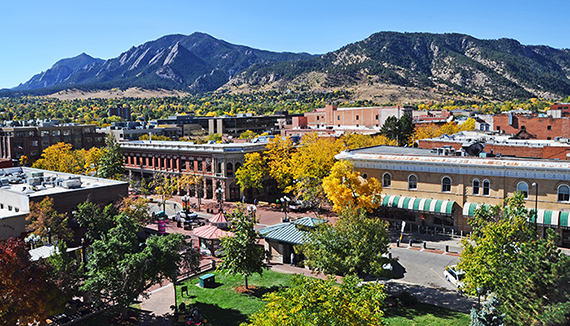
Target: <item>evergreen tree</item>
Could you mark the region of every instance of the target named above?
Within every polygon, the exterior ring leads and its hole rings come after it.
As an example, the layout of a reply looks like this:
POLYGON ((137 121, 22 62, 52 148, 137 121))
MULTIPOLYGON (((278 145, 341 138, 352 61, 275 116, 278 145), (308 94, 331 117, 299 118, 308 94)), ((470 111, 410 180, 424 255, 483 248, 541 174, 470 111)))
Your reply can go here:
POLYGON ((471 311, 471 321, 470 326, 504 326, 504 314, 499 313, 498 309, 500 306, 500 300, 494 296, 491 296, 490 300, 483 307, 480 311, 473 309, 471 311))

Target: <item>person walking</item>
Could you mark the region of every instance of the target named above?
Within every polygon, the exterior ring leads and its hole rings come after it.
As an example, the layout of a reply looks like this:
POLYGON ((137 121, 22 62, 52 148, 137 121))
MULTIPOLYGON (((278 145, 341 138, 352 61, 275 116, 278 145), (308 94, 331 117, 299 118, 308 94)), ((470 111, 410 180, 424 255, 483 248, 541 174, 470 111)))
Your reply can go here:
POLYGON ((292 250, 290 257, 290 266, 293 266, 294 265, 294 261, 295 255, 293 251, 292 250))

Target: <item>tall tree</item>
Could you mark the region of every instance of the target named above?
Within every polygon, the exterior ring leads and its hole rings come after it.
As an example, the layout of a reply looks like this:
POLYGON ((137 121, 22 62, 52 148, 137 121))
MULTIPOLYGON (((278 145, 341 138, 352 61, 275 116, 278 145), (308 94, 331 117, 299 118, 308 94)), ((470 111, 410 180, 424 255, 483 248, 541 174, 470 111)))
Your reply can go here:
POLYGON ((269 175, 276 180, 278 185, 281 190, 284 190, 292 184, 293 178, 292 173, 291 158, 294 148, 294 144, 290 137, 277 137, 270 140, 267 146, 265 154, 267 155, 267 159, 269 170, 269 175))
POLYGON ((377 283, 371 283, 359 284, 360 280, 353 276, 345 277, 340 285, 331 277, 324 280, 312 278, 297 274, 292 277, 290 286, 279 291, 264 295, 264 300, 268 303, 250 317, 250 326, 282 326, 297 325, 320 326, 357 326, 364 325, 377 326, 384 325, 382 309, 386 295, 384 291, 384 285, 377 283))
POLYGON ((192 250, 188 251, 184 236, 180 234, 170 234, 162 237, 156 236, 149 238, 141 249, 136 233, 140 228, 139 224, 133 219, 122 213, 115 218, 116 226, 109 230, 102 240, 94 240, 92 247, 93 251, 89 258, 87 266, 87 276, 81 289, 112 298, 120 309, 123 319, 127 317, 127 309, 139 296, 148 297, 144 292, 154 285, 159 284, 165 277, 174 281, 177 272, 181 266, 197 269, 197 252, 192 250), (185 251, 189 254, 181 254, 185 251))
POLYGON ((117 212, 114 206, 110 204, 102 208, 92 202, 88 201, 77 206, 77 208, 74 212, 74 216, 81 227, 86 229, 86 236, 89 242, 102 239, 105 234, 116 225, 114 220, 117 212))
POLYGON ((305 256, 305 264, 318 273, 345 275, 365 272, 377 276, 386 274, 382 267, 389 261, 381 255, 388 252, 389 239, 386 229, 386 223, 380 219, 367 217, 364 210, 346 208, 341 214, 340 218, 334 226, 327 223, 321 225, 305 237, 305 243, 294 248, 305 256))
POLYGON ((102 152, 99 163, 99 169, 97 175, 102 178, 106 178, 111 179, 120 180, 122 176, 125 172, 123 155, 120 149, 120 144, 116 140, 114 136, 108 135, 105 141, 106 145, 102 152))
POLYGON ((359 172, 354 170, 353 164, 346 160, 342 160, 335 163, 331 170, 330 175, 323 179, 323 187, 328 199, 333 202, 333 210, 338 213, 347 207, 358 208, 362 208, 370 212, 381 204, 381 195, 382 187, 379 181, 374 178, 365 179, 361 177, 359 172))
POLYGON ((464 247, 458 266, 466 272, 464 289, 474 296, 479 288, 488 293, 494 293, 503 304, 498 310, 505 313, 507 323, 516 325, 557 324, 570 318, 570 258, 558 250, 556 243, 558 239, 553 232, 549 232, 547 239, 538 238, 531 221, 534 214, 524 208, 524 199, 521 193, 513 197, 507 198, 503 209, 497 208, 492 210, 498 214, 492 216, 485 207, 476 211, 472 224, 475 231, 469 240, 462 241, 464 247))
POLYGON ((231 274, 240 274, 244 276, 245 280, 245 287, 248 288, 248 277, 257 272, 261 276, 265 267, 264 263, 265 253, 263 247, 257 244, 257 240, 261 238, 255 229, 256 218, 255 214, 249 214, 241 204, 231 212, 228 220, 231 221, 231 230, 235 235, 222 238, 221 243, 221 247, 224 252, 219 268, 231 274))
POLYGON ((40 203, 34 202, 30 202, 30 212, 26 218, 30 223, 28 227, 30 231, 40 236, 45 238, 53 236, 55 238, 59 240, 70 240, 73 235, 73 231, 68 226, 68 219, 67 215, 58 213, 53 207, 53 199, 46 197, 40 203))
POLYGON ((39 323, 44 323, 47 318, 61 309, 60 292, 56 285, 48 281, 45 265, 30 260, 30 256, 22 239, 11 238, 0 241, 0 325, 23 325, 39 323))
POLYGON ((171 199, 176 189, 177 191, 178 181, 176 178, 161 174, 155 176, 153 182, 154 192, 159 195, 161 200, 164 212, 166 209, 166 200, 171 199))
POLYGON ((242 191, 246 189, 251 188, 262 190, 263 188, 263 181, 265 177, 269 175, 268 163, 266 158, 263 154, 257 153, 250 153, 245 155, 245 160, 244 165, 237 170, 235 174, 237 181, 242 191))
POLYGON ((394 116, 388 117, 384 123, 380 131, 386 137, 397 142, 399 146, 403 146, 407 144, 409 139, 414 133, 415 127, 413 123, 412 116, 405 114, 399 119, 394 116))

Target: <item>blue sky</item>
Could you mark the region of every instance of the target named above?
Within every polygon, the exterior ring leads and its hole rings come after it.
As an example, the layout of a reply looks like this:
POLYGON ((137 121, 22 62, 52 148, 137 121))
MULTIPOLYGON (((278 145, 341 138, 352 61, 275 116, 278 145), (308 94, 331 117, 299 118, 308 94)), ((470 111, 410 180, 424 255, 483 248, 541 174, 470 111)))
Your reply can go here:
POLYGON ((484 39, 512 38, 529 45, 546 45, 558 48, 570 48, 570 24, 568 20, 570 1, 554 0, 535 1, 523 0, 468 1, 418 0, 373 0, 329 1, 293 0, 286 1, 268 0, 260 1, 202 0, 122 1, 21 0, 5 2, 1 5, 0 34, 0 89, 12 87, 26 81, 35 74, 48 69, 58 60, 75 56, 83 52, 95 57, 106 59, 116 57, 129 48, 168 34, 189 34, 200 31, 232 43, 274 51, 305 52, 319 54, 335 50, 347 44, 362 40, 378 31, 450 33, 457 32, 484 39))

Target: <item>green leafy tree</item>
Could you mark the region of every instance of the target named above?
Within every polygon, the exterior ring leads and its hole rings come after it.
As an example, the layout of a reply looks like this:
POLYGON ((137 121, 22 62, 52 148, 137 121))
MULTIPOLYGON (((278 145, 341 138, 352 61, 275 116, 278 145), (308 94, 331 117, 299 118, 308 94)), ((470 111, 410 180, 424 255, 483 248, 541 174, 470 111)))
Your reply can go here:
POLYGON ((120 145, 112 135, 108 135, 105 141, 107 146, 104 149, 99 162, 99 169, 97 175, 102 178, 107 178, 111 179, 120 180, 122 176, 125 172, 123 155, 120 149, 120 145))
POLYGON ((502 304, 499 310, 506 315, 506 322, 513 325, 558 324, 570 317, 570 258, 559 251, 556 245, 558 239, 550 229, 547 239, 538 238, 533 223, 529 223, 534 217, 534 213, 524 208, 524 199, 521 193, 505 200, 506 205, 503 209, 495 208, 491 212, 498 212, 493 216, 485 206, 476 211, 472 224, 475 228, 470 240, 462 240, 464 248, 458 266, 466 272, 464 290, 472 295, 476 295, 478 287, 488 293, 494 293, 502 304))
POLYGON ((115 223, 114 219, 117 213, 116 210, 111 203, 103 208, 89 201, 88 201, 78 205, 76 210, 74 212, 74 216, 81 227, 86 229, 86 237, 89 242, 102 239, 110 229, 114 227, 115 223))
POLYGON ((62 293, 58 298, 62 306, 75 296, 81 296, 80 288, 82 280, 84 276, 84 268, 82 261, 82 257, 72 257, 67 250, 68 249, 67 245, 64 241, 58 242, 58 249, 56 253, 45 260, 48 267, 48 275, 52 282, 57 285, 57 286, 62 293))
POLYGON ((231 274, 240 274, 244 276, 245 280, 245 288, 248 289, 248 277, 257 272, 261 276, 265 267, 264 263, 265 253, 263 247, 257 244, 257 240, 261 238, 255 229, 256 218, 254 214, 249 214, 241 204, 240 206, 231 212, 228 220, 231 221, 231 230, 234 234, 233 236, 223 237, 221 241, 221 247, 224 253, 219 268, 231 274))
POLYGON ((346 275, 348 274, 367 273, 375 275, 386 275, 387 272, 381 267, 389 261, 381 255, 388 252, 389 239, 384 221, 376 218, 367 218, 364 210, 348 208, 341 213, 341 217, 333 227, 326 222, 307 235, 302 245, 296 246, 295 250, 304 255, 305 259, 304 263, 312 270, 318 273, 346 275))
POLYGON ((175 281, 178 268, 185 266, 196 270, 198 253, 192 249, 186 250, 187 245, 183 234, 171 234, 164 236, 156 236, 148 238, 142 250, 136 233, 140 228, 139 224, 133 219, 122 213, 115 218, 115 226, 106 233, 101 240, 95 240, 92 245, 92 253, 89 258, 86 277, 81 290, 99 293, 103 296, 112 298, 120 309, 122 318, 127 318, 127 309, 139 296, 148 297, 145 291, 154 285, 158 284, 165 278, 175 281))
POLYGON ((368 325, 375 326, 384 325, 382 309, 385 297, 384 285, 377 283, 359 284, 360 280, 356 277, 352 276, 345 277, 339 286, 333 276, 324 280, 298 275, 294 275, 291 280, 291 285, 277 292, 273 292, 265 295, 263 300, 267 302, 265 306, 251 316, 250 321, 252 326, 283 326, 298 325, 321 326, 353 326, 368 325))

